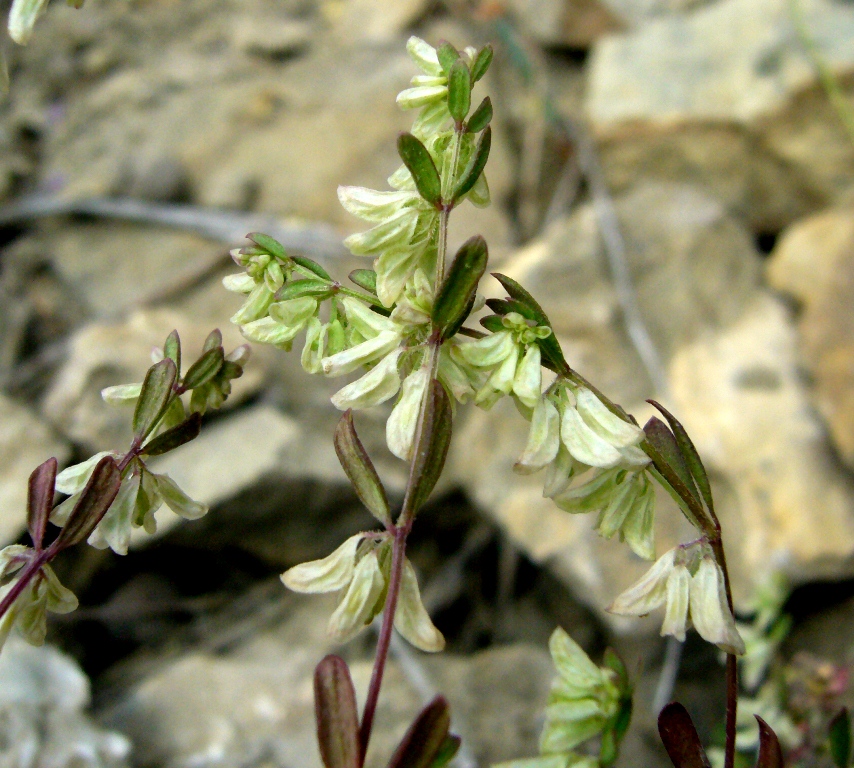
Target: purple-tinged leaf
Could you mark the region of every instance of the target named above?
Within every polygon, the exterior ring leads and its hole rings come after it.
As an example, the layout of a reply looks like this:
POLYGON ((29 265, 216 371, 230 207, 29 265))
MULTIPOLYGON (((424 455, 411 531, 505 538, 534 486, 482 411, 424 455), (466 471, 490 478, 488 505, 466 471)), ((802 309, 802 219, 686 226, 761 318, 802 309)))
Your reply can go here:
POLYGON ((463 60, 458 58, 452 65, 448 74, 448 110, 457 125, 461 124, 468 115, 471 104, 471 91, 472 85, 470 72, 468 66, 463 60))
POLYGON ((658 717, 658 727, 661 740, 675 768, 710 768, 710 764, 690 716, 684 706, 676 702, 672 702, 664 707, 658 717))
POLYGON ((170 358, 165 358, 154 365, 150 367, 143 382, 139 399, 137 401, 133 418, 133 431, 136 438, 144 438, 155 426, 165 412, 173 393, 173 388, 177 374, 177 369, 174 362, 170 358))
POLYGON ((368 454, 356 433, 351 410, 347 409, 337 424, 333 440, 336 453, 343 468, 359 498, 372 514, 387 527, 391 522, 389 504, 384 487, 368 454))
POLYGON ((437 206, 441 204, 441 180, 431 155, 422 142, 410 133, 403 133, 399 136, 397 144, 398 152, 404 164, 411 173, 417 189, 422 198, 432 205, 437 206))
POLYGON ((36 552, 41 550, 48 520, 52 510, 57 470, 57 458, 50 458, 35 469, 29 477, 27 507, 28 507, 27 522, 28 529, 36 552))
POLYGON ((181 345, 179 336, 177 330, 171 331, 164 344, 163 351, 165 357, 171 359, 175 364, 178 375, 180 375, 181 365, 181 345))
POLYGON ((215 377, 224 363, 224 349, 220 346, 209 349, 200 356, 191 366, 184 377, 182 384, 185 390, 191 390, 203 385, 215 377))
POLYGON ((52 546, 59 550, 64 549, 87 539, 112 504, 119 490, 121 483, 121 474, 113 457, 107 456, 99 461, 60 533, 52 546))
POLYGON ((183 422, 153 438, 142 449, 142 455, 155 456, 166 453, 196 438, 200 434, 202 417, 200 413, 196 412, 183 422))
POLYGON ((424 504, 435 486, 442 472, 452 436, 452 413, 450 401, 443 385, 435 379, 430 382, 428 391, 419 450, 414 457, 411 475, 414 479, 411 491, 411 506, 416 513, 424 504))
POLYGON ((450 725, 450 711, 447 701, 442 696, 438 696, 422 710, 410 727, 388 764, 388 768, 429 768, 444 749, 450 725))
POLYGON ((704 466, 697 450, 683 426, 673 415, 657 402, 653 400, 647 400, 665 416, 672 430, 678 446, 691 475, 705 502, 707 509, 714 510, 713 500, 709 480, 704 466))
POLYGON ((490 152, 491 144, 491 127, 487 126, 480 136, 473 153, 461 177, 457 187, 452 196, 455 203, 472 189, 486 166, 490 152))
POLYGON ((759 726, 759 735, 760 743, 757 761, 756 768, 785 768, 782 749, 778 739, 772 728, 759 716, 755 715, 757 721, 759 726))
POLYGON ((315 707, 318 741, 321 755, 325 768, 359 768, 360 752, 359 722, 354 688, 347 664, 339 656, 327 655, 316 667, 314 678, 315 707))
POLYGON ((222 346, 222 332, 218 329, 213 329, 208 335, 203 345, 202 353, 204 353, 216 348, 222 346))
POLYGON ((829 724, 829 752, 836 768, 849 768, 851 760, 851 727, 850 718, 847 708, 843 707, 834 717, 829 724))

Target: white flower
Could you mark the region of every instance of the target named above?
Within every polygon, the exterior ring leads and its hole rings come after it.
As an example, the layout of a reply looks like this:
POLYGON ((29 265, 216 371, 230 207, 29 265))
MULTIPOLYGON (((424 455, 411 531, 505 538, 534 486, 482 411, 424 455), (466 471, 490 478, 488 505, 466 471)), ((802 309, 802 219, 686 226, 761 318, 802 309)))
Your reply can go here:
POLYGON ((558 410, 550 398, 542 395, 537 401, 534 408, 526 447, 514 466, 514 470, 521 474, 531 474, 550 464, 556 459, 560 445, 560 422, 558 410))
POLYGON ((393 454, 399 458, 409 462, 412 458, 413 444, 419 415, 424 395, 430 380, 430 371, 429 360, 425 360, 423 364, 406 378, 402 384, 400 397, 392 411, 386 425, 386 435, 388 447, 393 454))
POLYGON ((658 560, 641 580, 620 595, 607 610, 617 615, 642 616, 659 607, 666 605, 665 617, 661 631, 662 635, 670 634, 683 641, 690 620, 701 636, 726 652, 739 655, 744 653, 744 643, 738 632, 726 598, 723 573, 706 545, 701 544, 688 547, 678 547, 670 550, 658 560))
MULTIPOLYGON (((327 629, 329 635, 341 643, 349 640, 372 621, 384 607, 388 574, 381 562, 388 563, 390 542, 386 536, 379 542, 372 540, 372 534, 360 533, 348 539, 330 555, 323 559, 297 565, 282 574, 281 579, 288 588, 301 593, 319 593, 341 591, 341 598, 330 619, 327 629)), ((403 637, 417 648, 430 652, 443 650, 444 638, 431 622, 422 604, 416 578, 411 565, 407 558, 404 562, 394 626, 403 637)))

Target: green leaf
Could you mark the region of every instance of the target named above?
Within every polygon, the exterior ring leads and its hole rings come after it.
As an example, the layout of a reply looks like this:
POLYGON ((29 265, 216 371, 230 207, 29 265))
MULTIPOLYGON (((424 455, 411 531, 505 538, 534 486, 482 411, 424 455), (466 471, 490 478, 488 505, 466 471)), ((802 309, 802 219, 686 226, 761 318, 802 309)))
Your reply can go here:
POLYGON ((293 262, 317 275, 319 277, 331 282, 331 278, 327 271, 318 263, 308 258, 300 256, 293 256, 290 257, 293 262))
POLYGON ((426 148, 416 137, 409 133, 402 133, 398 139, 398 152, 404 164, 411 173, 419 194, 430 204, 436 206, 441 205, 441 182, 440 177, 432 158, 426 148))
POLYGON ((658 727, 660 737, 673 765, 677 768, 711 768, 710 764, 689 714, 682 704, 672 702, 664 707, 658 717, 658 727))
POLYGON ((756 766, 756 768, 785 768, 785 764, 781 746, 775 733, 767 723, 758 715, 754 715, 759 725, 759 737, 760 743, 756 766))
POLYGON ((483 77, 491 64, 493 56, 493 49, 491 45, 487 44, 479 51, 474 60, 471 71, 472 82, 475 83, 483 77))
POLYGON ((450 724, 450 710, 447 702, 442 696, 438 696, 421 711, 408 730, 388 764, 388 768, 429 768, 445 746, 450 724))
POLYGON ((347 664, 339 656, 327 655, 316 667, 314 678, 315 708, 318 740, 324 768, 359 768, 360 758, 360 742, 358 713, 354 688, 347 664))
POLYGON ((443 71, 447 74, 455 62, 459 59, 460 55, 457 49, 450 43, 446 41, 443 41, 436 50, 440 65, 442 66, 443 71))
POLYGON ((472 133, 478 133, 488 126, 493 116, 493 109, 490 97, 486 96, 469 119, 467 125, 467 130, 472 133))
POLYGON ((446 765, 456 756, 461 744, 461 739, 458 735, 449 734, 445 739, 432 761, 429 768, 442 768, 446 765))
POLYGON ((851 757, 851 726, 849 714, 847 708, 843 707, 832 719, 829 726, 829 748, 832 759, 836 768, 849 768, 851 757))
POLYGON ((58 551, 87 539, 112 504, 121 486, 121 474, 113 457, 105 456, 99 461, 60 533, 51 547, 58 551))
POLYGON ((419 441, 420 449, 413 458, 412 475, 414 479, 412 487, 412 508, 416 512, 423 506, 436 484, 442 472, 452 436, 452 414, 450 401, 442 384, 433 378, 429 385, 421 437, 419 441))
POLYGON ((57 458, 50 458, 37 467, 31 474, 28 481, 27 514, 27 526, 36 552, 41 550, 48 520, 52 511, 57 471, 57 458))
POLYGON ((498 299, 494 298, 486 300, 486 306, 498 315, 503 316, 511 312, 516 312, 525 318, 534 321, 537 325, 541 324, 541 318, 538 313, 525 304, 514 299, 498 299))
POLYGON ((351 271, 348 277, 356 285, 374 295, 377 295, 377 276, 375 270, 365 269, 358 269, 351 271))
POLYGON ((709 510, 715 510, 710 485, 706 471, 698 452, 683 426, 675 417, 656 401, 647 400, 665 416, 672 430, 678 446, 692 477, 696 484, 709 510))
POLYGON ((463 173, 453 196, 454 203, 470 191, 474 186, 484 169, 488 160, 491 144, 491 127, 488 126, 479 137, 478 142, 466 168, 463 173))
POLYGON ((488 250, 486 242, 483 237, 476 235, 465 242, 457 252, 439 289, 432 311, 433 326, 439 329, 443 340, 453 336, 465 320, 471 308, 480 280, 486 269, 488 258, 488 250))
POLYGON ((500 316, 496 315, 490 315, 480 319, 480 323, 484 328, 493 333, 505 330, 500 316))
POLYGON ((276 293, 275 301, 284 301, 304 297, 311 297, 321 301, 331 296, 335 293, 335 289, 329 282, 324 280, 304 279, 289 281, 276 293))
POLYGON ((183 387, 187 390, 193 389, 206 383, 216 376, 224 362, 224 352, 222 346, 207 350, 189 369, 183 379, 183 387))
POLYGON ((334 447, 340 463, 361 501, 378 520, 387 526, 391 523, 390 510, 386 493, 381 481, 367 452, 359 439, 353 422, 352 411, 348 409, 339 420, 334 436, 334 447))
POLYGON ((208 335, 203 345, 203 352, 206 352, 211 349, 222 346, 222 335, 219 329, 213 329, 208 335))
POLYGON ((164 359, 150 367, 143 382, 141 392, 135 408, 132 425, 135 438, 143 438, 153 429, 164 413, 173 394, 173 387, 178 373, 175 364, 169 357, 164 359))
POLYGON ((255 243, 263 252, 268 254, 283 261, 289 259, 283 245, 273 238, 267 235, 260 233, 254 232, 246 235, 246 238, 255 243))
POLYGON ((180 375, 181 365, 181 345, 179 336, 177 330, 173 330, 167 338, 163 349, 165 357, 171 359, 175 363, 177 375, 180 375))
MULTIPOLYGON (((511 278, 500 273, 490 273, 504 287, 511 299, 515 300, 529 308, 535 314, 529 319, 534 319, 538 325, 552 326, 545 312, 539 304, 530 293, 517 282, 511 278)), ((522 315, 528 317, 523 312, 522 315)))
POLYGON ((647 442, 651 446, 653 463, 655 467, 670 484, 691 510, 702 521, 707 520, 700 498, 689 469, 675 437, 667 426, 659 419, 653 416, 643 427, 647 442))
POLYGON ((200 434, 202 417, 200 413, 194 412, 186 420, 150 440, 142 449, 142 454, 152 456, 164 454, 194 439, 200 434))
POLYGON ((448 75, 448 108, 451 116, 459 126, 468 115, 471 104, 471 90, 472 84, 469 69, 464 60, 458 59, 453 63, 448 75))

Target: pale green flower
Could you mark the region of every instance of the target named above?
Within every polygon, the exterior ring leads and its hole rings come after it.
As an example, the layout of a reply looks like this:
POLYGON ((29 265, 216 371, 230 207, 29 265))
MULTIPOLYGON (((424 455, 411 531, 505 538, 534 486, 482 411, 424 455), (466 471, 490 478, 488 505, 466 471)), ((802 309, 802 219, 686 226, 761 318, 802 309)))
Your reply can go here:
MULTIPOLYGON (((383 610, 390 563, 390 540, 384 535, 378 537, 374 534, 360 533, 348 539, 330 555, 323 559, 297 565, 282 574, 281 579, 288 588, 301 593, 320 593, 340 591, 341 597, 327 627, 328 634, 341 643, 349 640, 372 621, 375 616, 383 610)), ((442 650, 445 640, 432 623, 422 604, 414 571, 407 558, 404 563, 397 610, 395 616, 394 626, 405 639, 419 649, 430 652, 442 650)))
POLYGON ((642 616, 663 605, 666 609, 661 635, 671 635, 683 641, 690 620, 702 637, 728 653, 744 654, 744 643, 738 632, 726 598, 723 573, 706 544, 698 543, 672 549, 663 555, 638 582, 619 596, 607 610, 617 615, 642 616))
POLYGON ((532 474, 552 463, 557 457, 560 446, 560 419, 558 411, 553 401, 548 396, 542 395, 534 406, 527 443, 523 452, 514 465, 514 470, 521 474, 532 474))
POLYGON ((390 415, 386 425, 386 434, 388 447, 395 456, 406 461, 411 461, 414 439, 420 410, 430 379, 430 369, 429 364, 426 359, 423 364, 406 378, 401 387, 401 394, 390 415))

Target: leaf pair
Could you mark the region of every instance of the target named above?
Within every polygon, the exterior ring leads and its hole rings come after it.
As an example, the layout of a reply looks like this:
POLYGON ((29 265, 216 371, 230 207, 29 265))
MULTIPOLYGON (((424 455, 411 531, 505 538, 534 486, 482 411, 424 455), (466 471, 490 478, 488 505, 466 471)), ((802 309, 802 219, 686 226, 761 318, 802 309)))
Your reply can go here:
MULTIPOLYGON (((409 504, 413 512, 417 511, 426 501, 435 486, 442 471, 450 443, 452 428, 452 415, 449 397, 440 382, 432 380, 429 385, 418 450, 413 459, 409 504)), ((359 498, 371 513, 388 528, 392 525, 389 503, 385 489, 373 464, 356 431, 351 410, 347 409, 337 424, 333 442, 340 463, 359 498)))
MULTIPOLYGON (((347 665, 339 656, 328 655, 317 665, 314 677, 315 707, 318 741, 324 768, 360 768, 362 761, 362 748, 355 691, 347 665)), ((459 747, 459 738, 449 734, 450 716, 448 704, 444 698, 438 696, 418 716, 409 729, 389 762, 388 768, 442 768, 452 759, 459 747)))
MULTIPOLYGON (((712 768, 701 742, 699 736, 687 710, 680 703, 674 702, 664 707, 659 715, 658 722, 659 734, 670 759, 675 768, 712 768)), ((785 768, 781 746, 775 733, 761 717, 755 716, 759 726, 760 747, 755 768, 785 768)))
POLYGON ((646 443, 645 447, 657 470, 684 503, 679 505, 694 525, 707 534, 716 535, 717 525, 709 479, 699 454, 683 426, 671 413, 653 399, 649 402, 667 418, 669 427, 656 417, 652 417, 645 425, 646 443))

